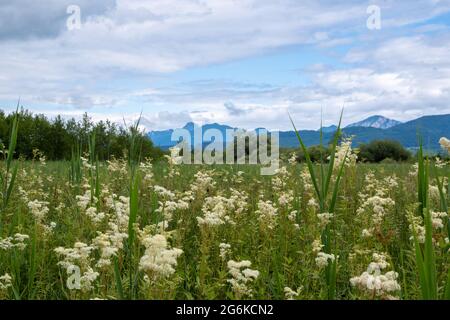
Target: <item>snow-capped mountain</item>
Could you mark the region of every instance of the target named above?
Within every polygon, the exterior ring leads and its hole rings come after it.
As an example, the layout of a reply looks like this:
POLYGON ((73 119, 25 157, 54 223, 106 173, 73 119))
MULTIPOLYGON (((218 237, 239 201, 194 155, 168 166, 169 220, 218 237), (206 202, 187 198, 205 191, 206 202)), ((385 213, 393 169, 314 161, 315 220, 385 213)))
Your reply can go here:
POLYGON ((377 115, 368 118, 364 120, 348 125, 346 128, 355 127, 369 127, 381 129, 386 129, 391 128, 400 124, 401 124, 401 122, 381 116, 377 115))

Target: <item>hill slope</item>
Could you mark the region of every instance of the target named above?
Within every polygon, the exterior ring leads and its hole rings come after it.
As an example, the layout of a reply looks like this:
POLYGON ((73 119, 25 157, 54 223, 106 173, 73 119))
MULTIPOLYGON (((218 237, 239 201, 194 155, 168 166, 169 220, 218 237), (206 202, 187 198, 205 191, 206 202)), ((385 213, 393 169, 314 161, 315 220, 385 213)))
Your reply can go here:
POLYGON ((368 127, 380 129, 386 129, 394 127, 400 124, 401 124, 401 122, 381 116, 377 115, 368 118, 364 120, 348 125, 346 128, 355 127, 368 127))

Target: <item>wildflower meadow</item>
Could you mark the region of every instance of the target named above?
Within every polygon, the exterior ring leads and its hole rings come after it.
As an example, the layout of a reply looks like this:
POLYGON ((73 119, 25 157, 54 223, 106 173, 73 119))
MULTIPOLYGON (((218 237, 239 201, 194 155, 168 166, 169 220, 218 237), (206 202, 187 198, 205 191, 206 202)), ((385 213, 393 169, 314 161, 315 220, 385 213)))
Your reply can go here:
MULTIPOLYGON (((102 162, 97 160, 95 134, 89 139, 89 152, 83 155, 75 146, 71 161, 47 162, 44 154, 35 149, 33 160, 23 160, 15 155, 17 133, 20 128, 20 119, 16 116, 9 144, 2 152, 0 226, 0 299, 263 299, 267 300, 354 299, 450 299, 449 190, 450 164, 438 159, 429 159, 420 148, 413 163, 366 164, 358 162, 358 150, 353 148, 350 140, 341 138, 338 130, 332 144, 330 158, 313 163, 306 152, 306 162, 299 163, 294 152, 282 157, 275 175, 261 176, 259 165, 182 165, 176 148, 161 161, 140 158, 138 146, 131 133, 126 157, 102 162)), ((439 143, 450 152, 450 141, 443 137, 439 143)), ((299 134, 300 147, 305 146, 299 134)))

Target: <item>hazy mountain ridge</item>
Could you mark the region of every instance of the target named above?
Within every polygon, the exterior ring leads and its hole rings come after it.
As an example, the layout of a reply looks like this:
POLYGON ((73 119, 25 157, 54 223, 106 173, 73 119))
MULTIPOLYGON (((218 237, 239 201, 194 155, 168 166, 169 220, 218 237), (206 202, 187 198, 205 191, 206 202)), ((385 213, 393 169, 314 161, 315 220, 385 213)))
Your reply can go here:
MULTIPOLYGON (((381 116, 374 116, 357 123, 349 125, 342 129, 344 135, 349 136, 354 136, 353 142, 355 146, 364 143, 368 143, 374 140, 383 139, 390 139, 399 141, 402 145, 408 148, 418 148, 418 133, 422 137, 425 147, 434 150, 439 150, 440 148, 438 141, 442 136, 450 137, 450 114, 445 115, 438 115, 426 116, 403 123, 391 119, 383 118, 382 120, 373 118, 381 116), (389 126, 386 128, 369 126, 369 124, 377 126, 389 126), (358 125, 362 123, 367 126, 358 125)), ((171 141, 171 135, 174 129, 159 131, 150 131, 149 136, 155 145, 165 149, 175 145, 176 143, 171 141)), ((280 148, 295 148, 299 146, 296 135, 294 131, 280 131, 280 148)), ((316 145, 320 143, 320 130, 299 130, 302 138, 307 146, 316 145)), ((333 126, 323 127, 323 141, 327 142, 331 140, 337 127, 333 126)), ((213 128, 219 130, 224 134, 226 129, 237 129, 226 125, 214 124, 203 125, 203 131, 213 128)), ((189 123, 184 127, 189 130, 193 137, 193 129, 195 124, 189 123)))
POLYGON ((402 122, 384 117, 385 116, 375 115, 358 122, 350 124, 351 125, 346 126, 346 128, 357 127, 370 127, 380 129, 388 129, 396 126, 402 123, 402 122))

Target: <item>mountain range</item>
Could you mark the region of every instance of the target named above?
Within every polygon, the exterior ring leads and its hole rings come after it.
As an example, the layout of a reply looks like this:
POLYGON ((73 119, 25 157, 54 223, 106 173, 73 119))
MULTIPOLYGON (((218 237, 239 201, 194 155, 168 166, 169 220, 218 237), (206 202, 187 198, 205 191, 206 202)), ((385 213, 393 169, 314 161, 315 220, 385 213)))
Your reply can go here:
POLYGON ((383 116, 376 115, 368 118, 364 120, 348 125, 347 128, 356 127, 370 127, 380 129, 388 129, 398 125, 402 123, 399 121, 383 117, 383 116))
MULTIPOLYGON (((356 146, 362 143, 368 143, 374 140, 386 139, 397 140, 405 147, 410 149, 414 149, 418 147, 418 140, 419 134, 422 139, 426 148, 430 150, 439 151, 440 147, 438 142, 441 137, 450 137, 450 114, 445 115, 437 115, 425 116, 404 123, 377 115, 349 125, 342 129, 344 135, 349 136, 353 136, 353 144, 356 146)), ((177 143, 170 140, 174 129, 160 131, 150 131, 148 135, 155 145, 163 149, 168 149, 177 143)), ((299 147, 298 141, 295 132, 293 131, 279 131, 280 148, 295 148, 299 147)), ((316 145, 320 143, 320 129, 318 130, 300 130, 300 134, 302 138, 307 146, 316 145)), ((207 129, 218 129, 224 138, 227 129, 238 129, 222 124, 214 123, 201 126, 204 133, 207 129)), ((327 142, 331 140, 338 126, 333 125, 331 126, 322 128, 323 136, 323 141, 327 142)), ((189 122, 183 127, 193 135, 196 124, 189 122)), ((263 129, 259 128, 256 132, 263 129)))

